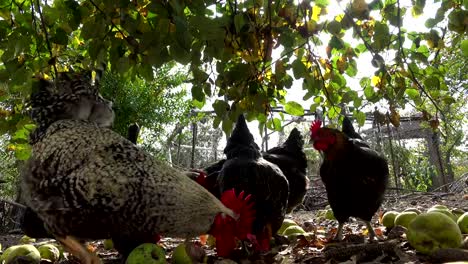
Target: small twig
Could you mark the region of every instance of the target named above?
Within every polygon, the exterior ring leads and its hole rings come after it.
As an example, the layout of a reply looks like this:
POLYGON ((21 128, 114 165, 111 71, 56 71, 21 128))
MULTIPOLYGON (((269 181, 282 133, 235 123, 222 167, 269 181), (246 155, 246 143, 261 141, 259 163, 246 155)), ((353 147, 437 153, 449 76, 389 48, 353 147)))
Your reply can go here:
MULTIPOLYGON (((50 42, 49 38, 48 33, 43 15, 41 10, 40 1, 38 0, 36 0, 37 9, 37 13, 38 11, 40 17, 41 23, 44 33, 47 46, 50 55, 50 59, 52 59, 54 58, 50 42)), ((56 63, 53 63, 53 66, 55 73, 56 78, 58 74, 58 71, 56 67, 56 63)))
POLYGON ((16 202, 3 199, 0 199, 0 201, 6 203, 10 204, 14 206, 21 207, 19 208, 26 209, 27 207, 27 206, 16 202))
POLYGON ((437 263, 453 262, 458 261, 468 261, 468 250, 452 248, 448 248, 444 249, 440 249, 430 255, 431 260, 437 263))
POLYGON ((348 259, 352 256, 357 254, 366 253, 366 254, 379 253, 382 251, 393 251, 399 242, 396 238, 395 240, 391 240, 383 242, 372 243, 355 244, 343 247, 335 248, 328 249, 325 253, 325 258, 328 259, 332 258, 339 259, 348 259))

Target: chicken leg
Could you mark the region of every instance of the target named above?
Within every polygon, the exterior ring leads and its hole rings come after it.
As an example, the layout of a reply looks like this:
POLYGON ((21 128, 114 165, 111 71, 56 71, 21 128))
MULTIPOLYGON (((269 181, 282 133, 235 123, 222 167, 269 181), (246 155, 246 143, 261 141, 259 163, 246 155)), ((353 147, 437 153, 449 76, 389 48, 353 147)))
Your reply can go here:
POLYGON ((102 263, 98 256, 95 255, 91 253, 81 244, 74 238, 70 236, 66 236, 65 238, 56 236, 56 239, 64 245, 64 246, 70 253, 79 258, 82 263, 83 264, 100 264, 102 263))
POLYGON ((336 235, 333 240, 341 241, 343 237, 343 229, 344 223, 339 223, 339 224, 336 235))
POLYGON ((366 227, 368 229, 369 235, 369 241, 373 241, 375 237, 379 241, 383 241, 383 238, 380 237, 376 235, 374 230, 369 221, 365 221, 366 227))

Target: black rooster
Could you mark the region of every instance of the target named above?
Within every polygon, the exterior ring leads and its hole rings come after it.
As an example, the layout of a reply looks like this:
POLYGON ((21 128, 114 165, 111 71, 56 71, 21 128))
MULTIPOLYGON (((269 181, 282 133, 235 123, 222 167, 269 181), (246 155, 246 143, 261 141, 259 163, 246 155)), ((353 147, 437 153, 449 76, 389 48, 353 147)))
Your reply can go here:
POLYGON ((359 139, 352 139, 346 134, 352 135, 356 133, 352 127, 351 123, 345 123, 347 134, 344 133, 336 129, 321 127, 321 120, 316 120, 311 126, 311 138, 314 148, 323 153, 324 160, 320 168, 320 176, 326 188, 329 203, 339 224, 338 230, 335 239, 341 240, 343 224, 347 221, 349 217, 357 217, 364 220, 369 231, 371 241, 375 237, 375 233, 370 224, 371 219, 381 205, 388 182, 389 170, 387 160, 374 150, 370 149, 368 145, 359 139))

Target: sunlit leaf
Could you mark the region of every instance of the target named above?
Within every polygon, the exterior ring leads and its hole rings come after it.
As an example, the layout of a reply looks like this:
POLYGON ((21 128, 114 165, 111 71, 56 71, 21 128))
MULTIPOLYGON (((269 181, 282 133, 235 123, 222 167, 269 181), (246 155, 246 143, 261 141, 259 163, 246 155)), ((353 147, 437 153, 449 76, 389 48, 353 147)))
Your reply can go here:
POLYGON ((292 64, 293 73, 295 78, 297 79, 305 77, 307 73, 307 69, 303 62, 299 59, 296 59, 292 64))
POLYGON ((279 131, 281 131, 281 120, 278 118, 274 118, 267 121, 267 127, 272 130, 279 131))
POLYGON ((366 116, 365 113, 364 113, 360 111, 355 111, 353 114, 354 118, 355 116, 357 123, 358 121, 359 126, 363 126, 364 125, 366 120, 366 116))
POLYGON ((466 39, 462 41, 460 45, 461 50, 463 55, 467 57, 468 57, 468 39, 466 39))
POLYGON ((302 106, 298 103, 293 101, 290 101, 285 104, 285 109, 286 113, 296 116, 301 116, 304 114, 304 110, 302 106))
POLYGON ((229 104, 224 101, 220 100, 216 100, 213 104, 213 108, 217 115, 218 116, 224 116, 225 113, 230 109, 229 104))

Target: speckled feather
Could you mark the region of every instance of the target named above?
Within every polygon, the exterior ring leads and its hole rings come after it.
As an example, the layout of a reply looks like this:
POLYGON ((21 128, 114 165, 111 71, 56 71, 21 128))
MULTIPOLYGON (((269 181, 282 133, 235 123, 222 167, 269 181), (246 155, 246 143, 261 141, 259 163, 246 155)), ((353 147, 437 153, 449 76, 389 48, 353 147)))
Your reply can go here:
POLYGON ((84 73, 61 73, 55 82, 40 80, 38 91, 31 96, 31 116, 39 127, 31 134, 32 154, 23 173, 22 184, 26 204, 42 219, 48 232, 57 236, 74 236, 87 239, 118 237, 142 238, 147 239, 153 235, 165 235, 183 237, 190 237, 208 232, 217 214, 222 213, 235 217, 233 212, 225 206, 205 189, 192 181, 183 173, 152 157, 129 141, 108 128, 113 122, 114 114, 110 102, 101 97, 96 86, 91 84, 88 72, 84 73))
POLYGON ((232 211, 223 206, 220 201, 213 196, 204 188, 196 184, 182 173, 160 161, 156 160, 129 141, 109 129, 97 127, 94 123, 76 120, 66 120, 56 122, 50 126, 42 140, 33 146, 33 155, 29 163, 29 173, 25 174, 23 185, 28 197, 34 197, 27 202, 42 217, 51 233, 62 235, 72 235, 88 238, 102 238, 109 237, 114 233, 133 235, 140 233, 145 234, 150 233, 181 237, 190 237, 208 232, 217 213, 224 212, 232 215, 232 211))

